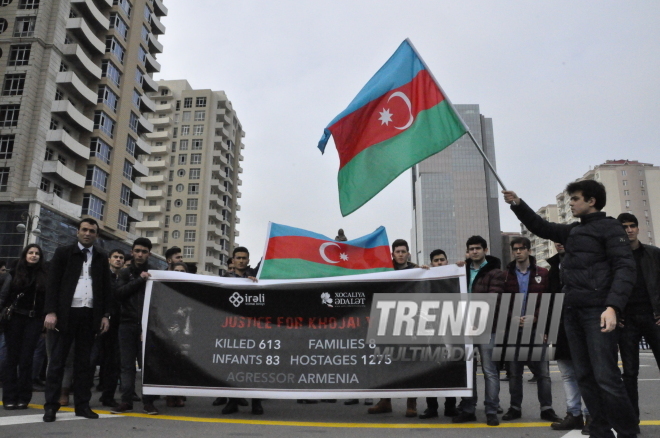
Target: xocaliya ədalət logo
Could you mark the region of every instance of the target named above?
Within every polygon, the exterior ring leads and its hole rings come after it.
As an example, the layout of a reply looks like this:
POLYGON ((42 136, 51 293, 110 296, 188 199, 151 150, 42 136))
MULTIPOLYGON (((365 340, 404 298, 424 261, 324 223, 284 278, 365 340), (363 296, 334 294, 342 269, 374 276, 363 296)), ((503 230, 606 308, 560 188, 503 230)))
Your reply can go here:
POLYGON ((364 292, 323 292, 321 295, 321 303, 328 307, 366 307, 366 296, 364 292))
POLYGON ((242 294, 237 291, 235 291, 229 298, 230 303, 235 307, 239 307, 243 304, 247 306, 265 306, 265 294, 261 293, 244 293, 242 294))

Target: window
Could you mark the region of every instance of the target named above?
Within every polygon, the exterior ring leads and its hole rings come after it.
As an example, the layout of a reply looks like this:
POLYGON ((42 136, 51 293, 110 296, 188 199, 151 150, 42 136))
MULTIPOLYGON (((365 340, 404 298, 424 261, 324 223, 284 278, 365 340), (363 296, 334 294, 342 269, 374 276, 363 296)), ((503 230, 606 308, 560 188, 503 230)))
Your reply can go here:
POLYGON ((98 93, 98 103, 103 103, 109 107, 113 112, 116 112, 117 106, 118 98, 117 94, 112 91, 108 86, 103 85, 99 86, 98 93))
POLYGON ((176 230, 172 232, 172 238, 175 239, 179 239, 180 237, 180 231, 176 230))
POLYGON ((192 150, 200 150, 202 149, 203 141, 202 139, 193 139, 192 142, 192 150))
POLYGON ((82 210, 82 214, 91 216, 103 221, 105 202, 95 196, 91 194, 85 194, 83 198, 82 210))
POLYGON ((188 186, 188 194, 191 195, 198 195, 199 193, 199 184, 197 183, 190 183, 188 186))
POLYGON ((60 89, 56 89, 55 98, 53 99, 57 101, 61 100, 65 100, 63 99, 64 97, 63 93, 60 89))
POLYGON ((41 0, 21 0, 18 5, 18 9, 38 9, 40 1, 41 0))
POLYGON ((202 155, 200 154, 191 154, 191 157, 190 164, 201 164, 201 159, 202 155))
POLYGON ((123 184, 122 185, 120 195, 120 203, 127 206, 131 207, 131 193, 130 188, 123 184))
POLYGON ((192 108, 192 99, 191 97, 189 98, 184 98, 184 108, 192 108))
POLYGON ((183 203, 182 200, 178 199, 176 200, 175 200, 174 204, 176 208, 177 208, 181 207, 183 203))
POLYGON ((190 121, 191 117, 191 112, 189 111, 184 111, 182 114, 182 122, 190 121))
POLYGON ((129 128, 136 133, 138 133, 138 122, 139 118, 135 113, 131 112, 129 120, 129 128))
POLYGON ((59 121, 58 121, 55 119, 51 118, 49 126, 50 131, 51 130, 55 130, 59 129, 59 121))
POLYGON ((146 64, 147 54, 147 53, 144 48, 140 45, 138 48, 138 60, 144 65, 146 64))
POLYGON ((86 181, 86 185, 90 185, 104 192, 107 192, 107 187, 108 173, 104 171, 98 167, 94 165, 88 165, 87 168, 86 181))
POLYGON ((124 63, 125 50, 118 40, 113 36, 106 36, 106 53, 112 53, 120 63, 124 63))
POLYGON ((109 60, 102 60, 102 77, 106 77, 113 83, 119 87, 121 78, 121 73, 117 67, 109 60))
POLYGON ((204 130, 204 126, 202 125, 194 125, 193 135, 203 135, 204 130))
POLYGON ((61 62, 60 65, 59 71, 61 72, 65 72, 69 70, 68 66, 63 62, 61 62))
MULTIPOLYGON (((149 237, 154 237, 154 231, 150 230, 148 231, 146 231, 145 237, 151 238, 149 237)), ((152 220, 154 219, 149 219, 152 220)))
POLYGON ((134 89, 132 95, 132 101, 135 106, 139 108, 141 96, 138 91, 134 89))
POLYGON ((626 200, 625 203, 626 208, 629 208, 630 206, 630 200, 626 200))
POLYGON ((181 221, 181 217, 182 219, 181 215, 177 214, 175 215, 174 215, 172 219, 174 223, 180 223, 181 221))
POLYGON ((644 187, 644 180, 640 180, 640 186, 643 187, 644 187))
POLYGON ((128 215, 125 211, 119 210, 118 217, 118 223, 117 228, 121 231, 127 231, 128 229, 128 215))
POLYGON ((66 157, 60 153, 59 155, 58 153, 58 161, 64 165, 66 165, 67 161, 66 157))
POLYGON ((10 48, 8 66, 19 66, 28 65, 31 49, 31 44, 26 44, 24 45, 12 45, 10 48))
POLYGON ((182 192, 184 189, 184 185, 182 184, 177 184, 176 187, 176 191, 178 192, 182 192))
POLYGON ((40 184, 40 190, 44 191, 45 192, 49 192, 50 190, 50 186, 51 182, 47 179, 43 177, 42 178, 40 184))
POLYGON ((170 221, 170 217, 171 216, 167 215, 165 217, 164 225, 165 227, 169 227, 170 221))
POLYGON ((182 151, 188 150, 188 146, 189 142, 188 140, 180 140, 179 145, 179 150, 182 151))
POLYGON ((184 246, 183 249, 183 257, 186 258, 194 258, 194 251, 195 247, 193 246, 184 246))
POLYGON ((128 179, 132 181, 132 176, 133 166, 130 161, 126 160, 125 161, 123 169, 123 176, 128 179))
POLYGON ((136 83, 142 87, 143 85, 143 79, 144 73, 138 68, 136 68, 135 77, 135 79, 136 83))
POLYGON ((30 17, 17 17, 15 23, 13 37, 30 37, 34 36, 34 32, 36 19, 35 15, 30 17))
POLYGON ((206 107, 206 101, 207 101, 206 97, 197 97, 196 100, 196 107, 206 107))
POLYGON ((62 187, 57 184, 54 184, 53 187, 53 193, 59 197, 62 197, 63 195, 63 191, 62 187))
POLYGON ((17 125, 19 114, 20 104, 11 104, 9 105, 0 105, 0 127, 16 127, 17 125))
POLYGON ((646 218, 647 217, 649 216, 648 211, 649 210, 645 210, 644 212, 646 218))
POLYGON ((114 12, 110 14, 110 28, 114 28, 122 37, 125 41, 127 38, 128 30, 128 26, 125 21, 121 18, 120 14, 114 12))
POLYGON ((196 232, 193 230, 185 230, 184 233, 184 242, 195 242, 196 238, 196 232))
POLYGON ((196 169, 190 169, 189 175, 189 179, 194 180, 200 179, 200 169, 198 168, 194 168, 196 169))
POLYGON ((128 135, 127 138, 126 149, 129 154, 134 157, 136 156, 136 148, 137 142, 132 136, 128 135))
POLYGON ((642 201, 643 205, 643 206, 647 206, 647 201, 645 200, 642 201))
POLYGON ((624 190, 624 196, 629 196, 630 193, 629 190, 624 190))
POLYGON ((173 129, 173 138, 177 138, 178 134, 178 129, 179 128, 175 127, 173 129))
POLYGON ((104 111, 95 111, 94 116, 94 129, 97 129, 109 136, 111 138, 113 138, 115 123, 104 111))
POLYGON ((114 0, 112 5, 117 5, 119 6, 121 10, 123 10, 127 17, 130 18, 132 7, 130 1, 126 0, 114 0))
POLYGON ((170 170, 169 173, 169 177, 168 179, 171 183, 174 179, 174 170, 170 170))
POLYGON ((176 156, 172 155, 171 157, 170 155, 170 166, 174 166, 176 161, 176 156))
POLYGON ((176 142, 172 142, 171 145, 171 152, 176 152, 177 148, 177 144, 176 142))
POLYGON ((172 196, 173 191, 173 187, 172 185, 168 185, 167 190, 167 196, 172 196))
MULTIPOLYGON (((166 211, 171 211, 171 200, 167 200, 166 203, 166 211)), ((166 219, 170 218, 168 217, 170 216, 166 216, 166 219)))
POLYGON ((189 135, 190 130, 190 126, 188 125, 185 125, 181 126, 181 136, 184 136, 189 135))
POLYGON ((54 151, 50 148, 46 148, 44 160, 47 161, 52 161, 54 158, 54 151))
POLYGON ((149 23, 151 23, 151 11, 148 7, 146 3, 145 5, 144 12, 144 19, 149 23))
POLYGON ((627 180, 623 180, 622 183, 623 186, 627 186, 628 185, 628 181, 627 180))
POLYGON ((2 92, 2 96, 13 96, 22 95, 24 87, 26 73, 22 73, 20 74, 9 74, 5 75, 5 79, 2 92))
POLYGON ((181 109, 181 101, 179 100, 176 101, 175 110, 178 111, 181 109))
POLYGON ((627 171, 626 170, 622 170, 621 173, 624 177, 625 176, 627 175, 627 171))
POLYGON ((186 217, 185 226, 196 226, 197 224, 197 215, 195 214, 186 214, 186 217))
POLYGON ((8 178, 10 169, 7 167, 3 167, 1 168, 0 169, 0 192, 5 192, 7 191, 8 183, 8 178))
POLYGON ((149 31, 144 25, 142 25, 141 34, 142 40, 146 43, 148 43, 149 31))
POLYGON ((645 190, 641 190, 641 195, 644 196, 646 195, 646 191, 645 190))
POLYGON ((177 176, 182 177, 184 177, 186 173, 186 170, 184 169, 179 169, 177 172, 177 176))
POLYGON ((187 210, 197 210, 198 206, 198 199, 188 199, 187 202, 187 210))
POLYGON ((204 121, 205 119, 205 111, 195 111, 194 120, 197 121, 204 121))
POLYGON ((12 158, 15 137, 14 133, 10 135, 0 135, 0 159, 4 160, 12 158))
POLYGON ((179 165, 185 165, 187 161, 187 154, 181 154, 179 155, 179 159, 178 161, 179 165))

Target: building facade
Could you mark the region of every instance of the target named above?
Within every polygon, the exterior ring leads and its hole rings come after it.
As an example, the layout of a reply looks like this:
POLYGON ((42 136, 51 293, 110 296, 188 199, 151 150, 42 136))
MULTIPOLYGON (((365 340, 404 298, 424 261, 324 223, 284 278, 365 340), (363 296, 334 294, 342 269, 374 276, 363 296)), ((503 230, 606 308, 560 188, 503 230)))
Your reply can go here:
MULTIPOLYGON (((531 254, 536 258, 539 265, 545 268, 550 266, 544 261, 556 254, 556 249, 553 242, 539 237, 530 232, 522 223, 521 226, 521 235, 530 239, 531 245, 531 254)), ((537 214, 547 221, 558 223, 559 222, 559 210, 557 204, 550 204, 537 210, 537 214)))
MULTIPOLYGON (((412 167, 413 217, 412 242, 411 248, 412 260, 420 264, 427 263, 431 251, 438 248, 443 249, 447 254, 450 261, 465 259, 466 250, 465 243, 471 235, 481 235, 489 242, 489 252, 499 258, 502 252, 498 199, 499 191, 496 179, 488 167, 485 161, 467 135, 445 149, 412 167)), ((496 166, 492 119, 484 117, 480 112, 478 105, 456 105, 456 109, 469 127, 474 136, 481 145, 490 162, 496 166)))
POLYGON ((224 91, 194 90, 186 80, 161 81, 157 82, 158 90, 150 95, 156 106, 153 116, 149 121, 154 127, 154 132, 146 134, 152 154, 143 161, 150 174, 140 180, 146 187, 146 199, 138 209, 145 217, 135 228, 154 243, 154 252, 164 254, 167 249, 175 246, 181 248, 185 262, 196 265, 200 274, 222 274, 226 268, 228 258, 239 232, 235 227, 241 221, 237 216, 241 194, 238 187, 243 183, 240 179, 244 131, 224 91))
POLYGON ((139 157, 150 154, 150 147, 143 137, 155 129, 144 115, 155 111, 155 104, 145 93, 159 89, 150 75, 161 70, 155 56, 164 49, 157 37, 166 31, 160 19, 168 13, 161 0, 5 0, 0 3, 0 75, 4 82, 0 99, 0 253, 0 259, 17 257, 25 241, 41 243, 48 257, 56 247, 75 239, 75 224, 85 216, 99 220, 102 242, 108 249, 117 246, 125 248, 134 237, 134 224, 143 218, 137 207, 147 194, 138 177, 148 176, 148 169, 140 163, 139 157), (18 232, 16 226, 22 223, 30 226, 23 232, 18 232))

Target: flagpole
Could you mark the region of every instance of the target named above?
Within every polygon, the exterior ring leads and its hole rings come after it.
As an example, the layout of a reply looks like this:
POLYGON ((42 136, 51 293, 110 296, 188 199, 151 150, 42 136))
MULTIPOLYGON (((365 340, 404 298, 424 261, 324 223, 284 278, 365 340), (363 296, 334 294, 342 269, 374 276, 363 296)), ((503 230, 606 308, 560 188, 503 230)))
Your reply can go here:
POLYGON ((464 128, 475 146, 483 158, 503 190, 507 190, 501 179, 485 154, 485 153, 473 135, 469 127, 454 106, 448 96, 444 91, 439 83, 409 38, 406 38, 406 40, 429 74, 438 88, 439 88, 445 99, 461 122, 463 124, 464 128))

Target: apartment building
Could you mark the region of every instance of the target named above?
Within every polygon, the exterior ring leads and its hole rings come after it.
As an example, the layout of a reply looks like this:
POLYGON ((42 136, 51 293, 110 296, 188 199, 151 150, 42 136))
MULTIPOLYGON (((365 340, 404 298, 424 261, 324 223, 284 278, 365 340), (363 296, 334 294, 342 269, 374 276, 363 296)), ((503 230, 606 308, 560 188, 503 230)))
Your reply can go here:
POLYGON ((135 228, 155 244, 153 252, 164 254, 167 249, 175 246, 181 248, 185 263, 197 265, 198 273, 219 275, 223 273, 239 232, 235 226, 241 222, 238 217, 241 180, 238 175, 243 171, 241 167, 244 131, 225 92, 206 89, 196 90, 185 80, 159 80, 157 93, 150 93, 150 98, 155 104, 155 110, 148 122, 154 126, 154 131, 146 135, 152 154, 142 162, 149 172, 148 176, 141 178, 141 183, 147 188, 145 201, 138 209, 145 217, 135 228))
POLYGON ((0 108, 0 259, 17 257, 25 241, 41 243, 49 257, 57 246, 70 242, 75 238, 75 225, 84 216, 99 220, 101 233, 100 245, 108 249, 119 246, 125 249, 135 236, 133 224, 143 219, 137 205, 148 194, 137 178, 148 175, 148 169, 139 161, 139 157, 149 155, 152 149, 143 136, 155 129, 144 114, 155 112, 156 105, 145 93, 159 90, 151 75, 161 69, 155 57, 164 49, 157 37, 166 31, 160 19, 168 13, 161 0, 0 0, 0 76, 3 80, 0 108))

